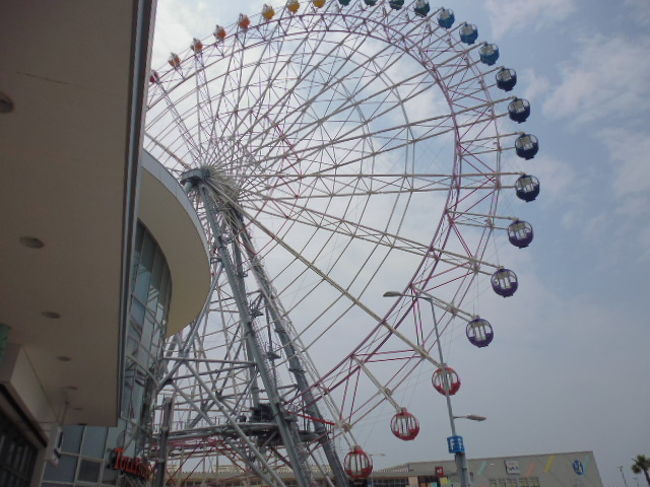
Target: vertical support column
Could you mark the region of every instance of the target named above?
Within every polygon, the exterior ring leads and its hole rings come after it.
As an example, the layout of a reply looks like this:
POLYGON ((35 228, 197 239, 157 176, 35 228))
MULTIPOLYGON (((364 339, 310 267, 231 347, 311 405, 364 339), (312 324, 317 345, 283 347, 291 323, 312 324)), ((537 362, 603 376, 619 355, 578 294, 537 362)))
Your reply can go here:
POLYGON ((290 366, 289 369, 293 375, 303 398, 307 412, 314 420, 312 421, 315 430, 319 437, 318 441, 324 452, 339 487, 345 487, 349 485, 349 481, 338 456, 329 437, 320 412, 307 379, 305 371, 291 339, 285 327, 284 322, 287 318, 285 313, 281 312, 281 306, 262 265, 257 256, 251 238, 246 229, 241 214, 237 213, 238 234, 239 234, 256 279, 262 291, 264 300, 273 322, 275 331, 281 343, 290 366))
POLYGON ((158 454, 159 458, 157 468, 155 483, 156 487, 164 487, 165 481, 167 458, 167 446, 169 434, 171 427, 174 398, 172 397, 168 397, 164 399, 163 406, 163 416, 161 426, 159 445, 159 450, 158 454))
POLYGON ((207 218, 213 232, 213 237, 237 306, 248 352, 252 360, 256 363, 257 371, 266 391, 275 422, 279 431, 297 482, 300 487, 312 487, 312 476, 306 461, 307 452, 302 446, 295 421, 290 421, 282 407, 282 401, 272 376, 268 368, 256 333, 253 326, 253 319, 248 305, 242 265, 237 242, 232 242, 236 260, 234 262, 227 246, 224 233, 216 217, 220 212, 223 216, 225 221, 224 226, 233 225, 236 215, 228 208, 220 210, 213 196, 212 189, 202 180, 198 185, 198 190, 204 204, 207 218))

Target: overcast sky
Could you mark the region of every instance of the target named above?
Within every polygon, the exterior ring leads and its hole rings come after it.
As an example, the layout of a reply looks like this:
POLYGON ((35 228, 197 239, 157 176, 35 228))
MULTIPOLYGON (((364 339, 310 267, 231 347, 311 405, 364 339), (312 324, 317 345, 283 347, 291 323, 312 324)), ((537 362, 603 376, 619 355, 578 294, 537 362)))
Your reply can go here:
MULTIPOLYGON (((520 80, 516 93, 531 100, 533 113, 525 128, 539 137, 541 150, 529 168, 542 181, 542 194, 536 203, 507 206, 507 212, 518 212, 535 226, 535 241, 526 252, 504 250, 503 256, 512 258, 521 282, 520 291, 510 300, 487 299, 482 303, 498 331, 493 345, 478 351, 453 346, 448 352, 464 371, 462 390, 453 401, 458 414, 476 413, 490 418, 482 423, 458 423, 470 456, 481 457, 593 449, 605 487, 623 487, 617 465, 624 465, 630 487, 637 486, 629 466, 634 455, 650 453, 650 321, 647 304, 650 294, 650 0, 483 0, 449 0, 445 6, 455 10, 457 20, 478 24, 480 39, 498 43, 502 53, 499 63, 517 70, 520 80)), ((258 13, 264 2, 251 0, 227 1, 159 0, 152 67, 163 65, 170 51, 184 51, 193 37, 206 37, 217 24, 227 25, 235 21, 239 12, 258 13)), ((410 445, 388 440, 369 450, 387 455, 375 459, 380 465, 448 457, 445 441, 448 432, 443 399, 431 392, 428 373, 421 376, 422 388, 408 407, 418 415, 427 434, 410 445)))

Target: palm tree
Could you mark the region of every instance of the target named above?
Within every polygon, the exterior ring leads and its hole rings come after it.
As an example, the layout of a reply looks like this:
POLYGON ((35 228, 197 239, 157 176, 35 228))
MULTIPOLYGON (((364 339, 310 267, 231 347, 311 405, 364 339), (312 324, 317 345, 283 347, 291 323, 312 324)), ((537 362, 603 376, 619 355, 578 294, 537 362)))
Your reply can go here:
POLYGON ((634 458, 634 462, 631 467, 632 471, 636 474, 644 473, 647 482, 649 487, 650 487, 650 476, 649 472, 650 468, 650 458, 643 455, 638 455, 634 458))

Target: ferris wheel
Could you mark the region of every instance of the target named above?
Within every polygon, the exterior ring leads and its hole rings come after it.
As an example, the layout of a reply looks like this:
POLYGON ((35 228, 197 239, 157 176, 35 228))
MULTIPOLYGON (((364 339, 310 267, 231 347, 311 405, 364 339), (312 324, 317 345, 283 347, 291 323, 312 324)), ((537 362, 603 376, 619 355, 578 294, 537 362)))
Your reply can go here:
POLYGON ((538 139, 518 126, 530 116, 530 103, 509 93, 518 81, 514 70, 497 65, 499 50, 495 44, 478 42, 478 28, 471 23, 457 22, 451 9, 433 9, 426 1, 372 0, 290 0, 280 7, 265 6, 257 15, 241 14, 235 25, 220 26, 206 39, 195 38, 184 52, 170 55, 168 65, 151 73, 144 147, 177 177, 193 201, 211 245, 212 293, 199 318, 168 343, 157 421, 170 427, 152 453, 167 456, 170 475, 180 475, 183 463, 232 470, 232 476, 253 474, 271 485, 283 485, 282 468, 290 467, 299 486, 308 486, 319 472, 331 485, 370 475, 373 463, 354 435, 373 411, 387 403, 396 410, 389 427, 398 441, 415 439, 421 426, 400 398, 400 388, 417 368, 431 368, 434 389, 447 396, 459 390, 461 365, 452 368, 430 355, 439 334, 461 327, 472 345, 487 347, 495 334, 490 322, 465 305, 472 289, 487 285, 500 296, 513 296, 519 284, 516 274, 499 263, 489 245, 500 232, 516 247, 526 248, 533 239, 533 226, 522 220, 497 214, 500 196, 531 202, 539 195, 539 180, 518 167, 538 153, 538 139), (430 303, 436 322, 435 333, 428 310, 419 308, 423 296, 430 303))

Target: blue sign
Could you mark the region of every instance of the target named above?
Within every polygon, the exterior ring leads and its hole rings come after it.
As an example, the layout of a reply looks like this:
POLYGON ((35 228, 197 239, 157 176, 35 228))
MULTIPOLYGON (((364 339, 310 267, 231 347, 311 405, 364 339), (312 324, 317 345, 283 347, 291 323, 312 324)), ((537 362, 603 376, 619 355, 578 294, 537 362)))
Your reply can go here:
POLYGON ((584 467, 583 463, 579 460, 575 460, 572 462, 572 466, 574 471, 577 475, 584 475, 585 470, 584 467))
POLYGON ((464 453, 464 447, 463 440, 461 436, 451 436, 447 438, 448 446, 449 453, 464 453))

